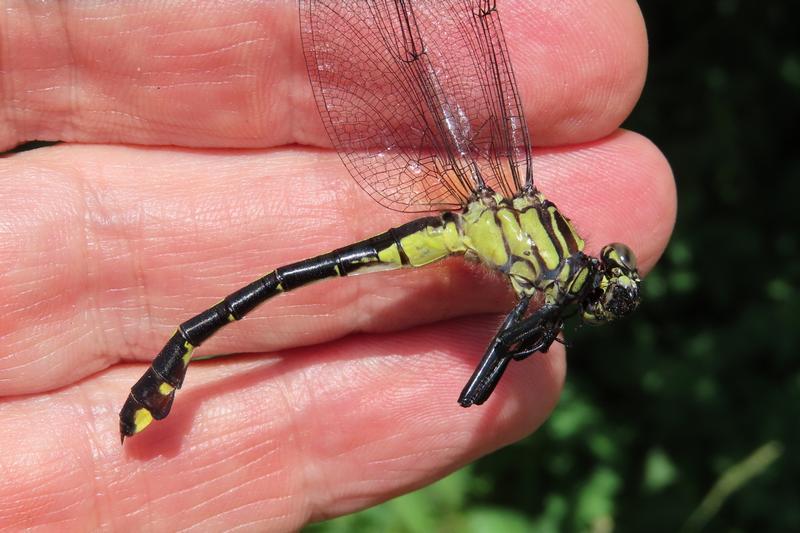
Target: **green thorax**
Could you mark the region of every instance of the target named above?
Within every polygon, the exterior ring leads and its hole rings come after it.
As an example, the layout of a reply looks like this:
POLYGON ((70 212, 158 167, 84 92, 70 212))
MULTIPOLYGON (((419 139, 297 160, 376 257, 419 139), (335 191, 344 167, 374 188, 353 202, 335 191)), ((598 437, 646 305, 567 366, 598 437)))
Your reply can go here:
POLYGON ((507 276, 518 296, 531 296, 538 290, 544 294, 545 302, 562 303, 580 294, 590 273, 589 259, 582 253, 584 243, 567 218, 560 214, 556 207, 536 191, 509 199, 494 193, 485 194, 470 202, 461 213, 447 212, 433 222, 421 219, 397 229, 396 243, 378 251, 377 260, 383 267, 397 268, 401 266, 419 267, 455 254, 463 254, 476 259, 507 276))
POLYGON ((577 233, 569 220, 561 214, 553 203, 547 200, 538 191, 531 194, 517 196, 510 200, 497 194, 486 195, 471 202, 458 217, 459 233, 464 252, 474 256, 487 265, 506 274, 518 295, 531 295, 537 289, 543 292, 547 300, 560 300, 567 293, 577 294, 584 283, 588 273, 583 261, 575 261, 575 257, 583 257, 584 242, 577 233))

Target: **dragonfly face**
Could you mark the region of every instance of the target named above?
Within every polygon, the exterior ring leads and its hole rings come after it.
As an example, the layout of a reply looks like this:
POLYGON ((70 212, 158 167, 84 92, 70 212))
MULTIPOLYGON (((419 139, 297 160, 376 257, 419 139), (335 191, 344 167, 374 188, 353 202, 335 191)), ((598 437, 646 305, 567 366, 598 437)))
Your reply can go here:
POLYGON ((583 304, 582 317, 585 322, 592 324, 603 324, 617 319, 629 314, 636 309, 640 302, 639 286, 640 282, 635 255, 629 247, 620 243, 606 245, 601 252, 599 263, 599 274, 595 287, 583 304))

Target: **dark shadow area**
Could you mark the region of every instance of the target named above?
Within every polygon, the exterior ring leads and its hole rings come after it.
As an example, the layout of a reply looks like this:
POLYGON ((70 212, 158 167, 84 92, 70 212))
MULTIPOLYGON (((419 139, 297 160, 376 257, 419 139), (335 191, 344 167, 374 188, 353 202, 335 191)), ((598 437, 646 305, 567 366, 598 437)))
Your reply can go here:
POLYGON ((23 143, 7 151, 0 153, 0 157, 10 154, 22 152, 55 145, 60 143, 60 141, 53 141, 36 140, 23 143))

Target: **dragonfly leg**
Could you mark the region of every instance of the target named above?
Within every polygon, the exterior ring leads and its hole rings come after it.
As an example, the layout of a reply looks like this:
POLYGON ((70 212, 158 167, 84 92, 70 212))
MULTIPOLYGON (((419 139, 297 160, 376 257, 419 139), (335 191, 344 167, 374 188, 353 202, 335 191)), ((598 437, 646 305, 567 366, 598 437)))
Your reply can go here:
POLYGON ((546 353, 553 342, 557 341, 563 326, 563 320, 557 320, 552 322, 543 323, 532 330, 533 334, 528 340, 518 345, 510 354, 513 359, 518 361, 526 358, 534 353, 539 352, 546 353))
POLYGON ((522 297, 514 308, 507 316, 487 348, 486 352, 459 396, 458 402, 464 407, 468 407, 476 402, 476 398, 483 396, 489 397, 485 392, 488 388, 493 389, 508 363, 506 352, 500 349, 499 340, 500 334, 521 320, 527 309, 531 297, 522 297))
POLYGON ((492 372, 485 381, 485 387, 477 392, 474 402, 477 406, 483 404, 491 394, 495 388, 509 362, 512 360, 520 361, 535 353, 539 352, 546 353, 552 343, 556 340, 561 329, 562 323, 557 325, 543 324, 537 328, 541 334, 511 351, 507 351, 506 355, 500 359, 492 372))
POLYGON ((558 306, 551 305, 542 307, 527 318, 521 319, 527 306, 521 307, 522 301, 508 316, 488 347, 486 353, 459 397, 459 402, 464 408, 474 404, 479 405, 485 402, 494 390, 508 364, 512 359, 521 360, 538 351, 546 351, 558 335, 561 327, 561 319, 553 319, 558 313, 558 306))
POLYGON ((471 396, 472 403, 476 405, 481 405, 487 400, 496 387, 499 381, 512 358, 507 355, 500 356, 484 380, 480 383, 471 396))

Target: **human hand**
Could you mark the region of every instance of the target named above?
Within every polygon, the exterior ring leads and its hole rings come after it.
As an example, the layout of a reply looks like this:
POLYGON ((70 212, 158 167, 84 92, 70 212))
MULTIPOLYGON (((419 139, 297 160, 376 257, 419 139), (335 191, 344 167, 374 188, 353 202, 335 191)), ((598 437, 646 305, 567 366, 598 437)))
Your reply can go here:
MULTIPOLYGON (((197 355, 235 352, 249 355, 193 363, 169 418, 119 447, 117 414, 130 388, 178 323, 274 267, 370 236, 409 218, 378 206, 354 184, 329 146, 307 84, 294 3, 243 4, 222 12, 218 5, 136 3, 135 7, 113 4, 61 8, 48 4, 8 10, 0 31, 11 52, 4 60, 0 143, 5 149, 32 138, 62 139, 65 144, 7 157, 0 161, 1 395, 0 526, 25 527, 48 523, 87 527, 222 529, 235 523, 258 529, 294 529, 307 522, 360 509, 425 484, 486 453, 534 431, 555 405, 565 369, 562 347, 513 365, 487 405, 463 410, 455 401, 499 321, 483 314, 508 310, 512 302, 503 283, 455 260, 422 269, 328 281, 277 298, 208 341, 197 355)), ((518 82, 536 145, 535 183, 571 218, 594 250, 615 239, 632 245, 646 271, 663 251, 674 219, 674 184, 661 154, 641 136, 616 130, 635 102, 644 78, 646 42, 636 3, 598 0, 592 4, 561 2, 553 10, 509 3, 499 6, 518 82)))

